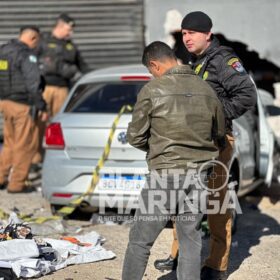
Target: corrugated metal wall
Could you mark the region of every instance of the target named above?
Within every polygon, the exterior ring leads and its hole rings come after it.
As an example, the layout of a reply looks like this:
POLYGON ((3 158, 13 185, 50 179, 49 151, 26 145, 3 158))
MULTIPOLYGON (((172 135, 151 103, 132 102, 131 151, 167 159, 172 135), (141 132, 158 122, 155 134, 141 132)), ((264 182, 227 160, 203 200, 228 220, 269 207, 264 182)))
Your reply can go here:
POLYGON ((22 1, 14 0, 6 1, 0 0, 0 9, 1 13, 0 20, 0 44, 4 43, 8 40, 16 37, 20 26, 28 24, 35 24, 39 26, 42 31, 50 31, 58 15, 62 12, 66 12, 76 20, 76 25, 73 39, 81 51, 83 56, 86 60, 92 69, 113 65, 117 65, 131 63, 139 63, 140 61, 144 44, 143 17, 143 0, 59 0, 55 1, 51 0, 32 0, 22 1))

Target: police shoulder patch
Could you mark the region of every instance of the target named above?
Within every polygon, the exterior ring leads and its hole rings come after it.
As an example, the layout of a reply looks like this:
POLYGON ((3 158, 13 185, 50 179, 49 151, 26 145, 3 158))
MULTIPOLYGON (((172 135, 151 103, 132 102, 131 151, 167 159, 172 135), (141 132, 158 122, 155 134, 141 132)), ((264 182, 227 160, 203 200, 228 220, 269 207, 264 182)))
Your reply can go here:
POLYGON ((205 71, 202 78, 203 80, 207 80, 208 76, 209 76, 209 72, 207 71, 205 71))
POLYGON ((29 55, 29 61, 32 63, 37 63, 37 57, 34 55, 29 55))
POLYGON ((202 67, 202 64, 198 64, 195 68, 194 70, 196 75, 197 74, 198 75, 202 67))
POLYGON ((58 46, 54 43, 48 43, 47 47, 48 45, 48 48, 56 48, 58 46))
POLYGON ((69 51, 73 50, 74 48, 72 44, 71 43, 67 43, 66 45, 66 49, 69 51))
POLYGON ((5 71, 9 69, 9 64, 8 60, 2 60, 1 58, 0 63, 0 71, 5 71))
POLYGON ((238 58, 232 58, 226 63, 230 66, 236 71, 240 73, 246 73, 246 72, 242 64, 241 63, 238 58))

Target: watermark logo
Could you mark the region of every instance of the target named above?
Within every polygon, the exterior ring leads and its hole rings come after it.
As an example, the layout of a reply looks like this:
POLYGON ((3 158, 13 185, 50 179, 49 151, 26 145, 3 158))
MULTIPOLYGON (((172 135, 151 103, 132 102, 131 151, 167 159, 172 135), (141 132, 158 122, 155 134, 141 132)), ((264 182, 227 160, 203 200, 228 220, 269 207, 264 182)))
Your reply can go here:
POLYGON ((213 193, 213 192, 217 192, 228 186, 227 185, 229 180, 230 174, 229 176, 229 171, 226 165, 220 161, 216 160, 210 160, 201 165, 201 166, 198 171, 199 184, 206 190, 213 193), (211 170, 210 174, 208 175, 208 179, 206 185, 205 182, 200 179, 202 178, 201 174, 203 174, 203 170, 211 170), (221 182, 221 184, 215 184, 215 182, 221 182))
POLYGON ((99 213, 105 213, 107 208, 117 208, 119 214, 128 214, 130 210, 138 208, 142 214, 148 215, 152 215, 159 212, 165 215, 175 215, 183 213, 187 213, 224 214, 228 211, 235 211, 240 215, 242 212, 237 196, 236 190, 237 182, 229 182, 230 177, 228 167, 221 162, 216 160, 211 160, 199 166, 191 167, 186 170, 180 169, 170 169, 158 171, 152 171, 144 177, 143 174, 118 174, 108 176, 110 188, 107 185, 109 183, 100 181, 96 191, 103 190, 94 194, 99 196, 99 213), (106 185, 102 190, 101 183, 106 185))

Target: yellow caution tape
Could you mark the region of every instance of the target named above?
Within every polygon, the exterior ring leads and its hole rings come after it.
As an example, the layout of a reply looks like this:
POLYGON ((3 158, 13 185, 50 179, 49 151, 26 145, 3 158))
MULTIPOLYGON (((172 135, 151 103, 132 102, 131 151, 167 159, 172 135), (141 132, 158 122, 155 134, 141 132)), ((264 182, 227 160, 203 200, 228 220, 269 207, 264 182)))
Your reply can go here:
POLYGON ((28 217, 23 215, 19 215, 19 218, 23 220, 25 222, 30 223, 34 223, 41 224, 51 220, 58 220, 62 218, 58 216, 41 217, 28 217))
MULTIPOLYGON (((57 211, 58 215, 47 217, 33 217, 33 218, 28 215, 19 214, 19 218, 28 223, 36 223, 41 224, 50 220, 57 220, 61 218, 71 214, 81 203, 85 198, 87 196, 94 192, 95 188, 99 181, 99 173, 105 162, 108 158, 110 151, 112 142, 116 128, 122 114, 126 112, 126 111, 131 112, 133 107, 129 105, 124 105, 119 112, 114 121, 111 128, 108 139, 103 151, 102 155, 93 171, 91 180, 90 184, 85 193, 82 194, 77 198, 72 201, 66 206, 63 207, 57 211)), ((3 220, 8 218, 9 214, 0 209, 0 220, 3 219, 3 220)))
MULTIPOLYGON (((23 213, 17 213, 17 216, 23 221, 29 223, 36 223, 41 224, 50 220, 58 220, 62 218, 59 216, 40 217, 31 217, 31 215, 21 214, 23 213)), ((10 214, 6 212, 2 209, 0 209, 0 220, 8 220, 10 216, 10 214)))
POLYGON ((109 155, 113 138, 117 125, 123 113, 127 111, 130 112, 132 111, 132 107, 129 105, 124 105, 119 112, 114 121, 111 128, 107 142, 104 148, 103 153, 96 166, 93 172, 91 181, 89 186, 85 193, 84 193, 77 198, 70 202, 67 206, 63 207, 56 212, 61 216, 65 216, 69 215, 79 206, 86 196, 87 196, 94 192, 95 188, 99 181, 99 173, 109 155))
POLYGON ((0 210, 0 220, 5 220, 9 218, 9 214, 8 214, 4 211, 1 209, 0 210))

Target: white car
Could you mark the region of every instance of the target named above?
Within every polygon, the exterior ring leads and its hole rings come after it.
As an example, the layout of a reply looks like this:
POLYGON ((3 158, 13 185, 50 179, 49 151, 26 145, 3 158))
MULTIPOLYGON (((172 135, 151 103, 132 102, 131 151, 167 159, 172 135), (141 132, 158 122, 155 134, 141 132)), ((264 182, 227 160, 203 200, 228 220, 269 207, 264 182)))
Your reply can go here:
MULTIPOLYGON (((123 105, 131 105, 135 103, 137 94, 144 84, 152 77, 142 65, 129 65, 127 66, 113 67, 91 72, 80 79, 72 89, 66 102, 60 112, 48 127, 45 141, 46 153, 43 165, 42 182, 43 194, 50 202, 55 210, 67 204, 85 192, 91 182, 92 172, 103 152, 114 119, 123 105)), ((106 202, 108 207, 134 207, 136 201, 145 181, 144 175, 148 172, 145 157, 145 153, 130 146, 126 141, 126 130, 131 118, 131 113, 125 113, 121 117, 114 135, 108 160, 100 171, 100 180, 93 193, 85 197, 81 207, 87 207, 91 206, 98 207, 106 202)), ((255 112, 249 112, 233 122, 233 131, 236 141, 233 155, 230 164, 230 171, 231 179, 238 182, 236 189, 239 195, 243 195, 263 183, 270 186, 273 170, 273 163, 274 137, 272 132, 266 121, 264 109, 259 96, 255 112)))

